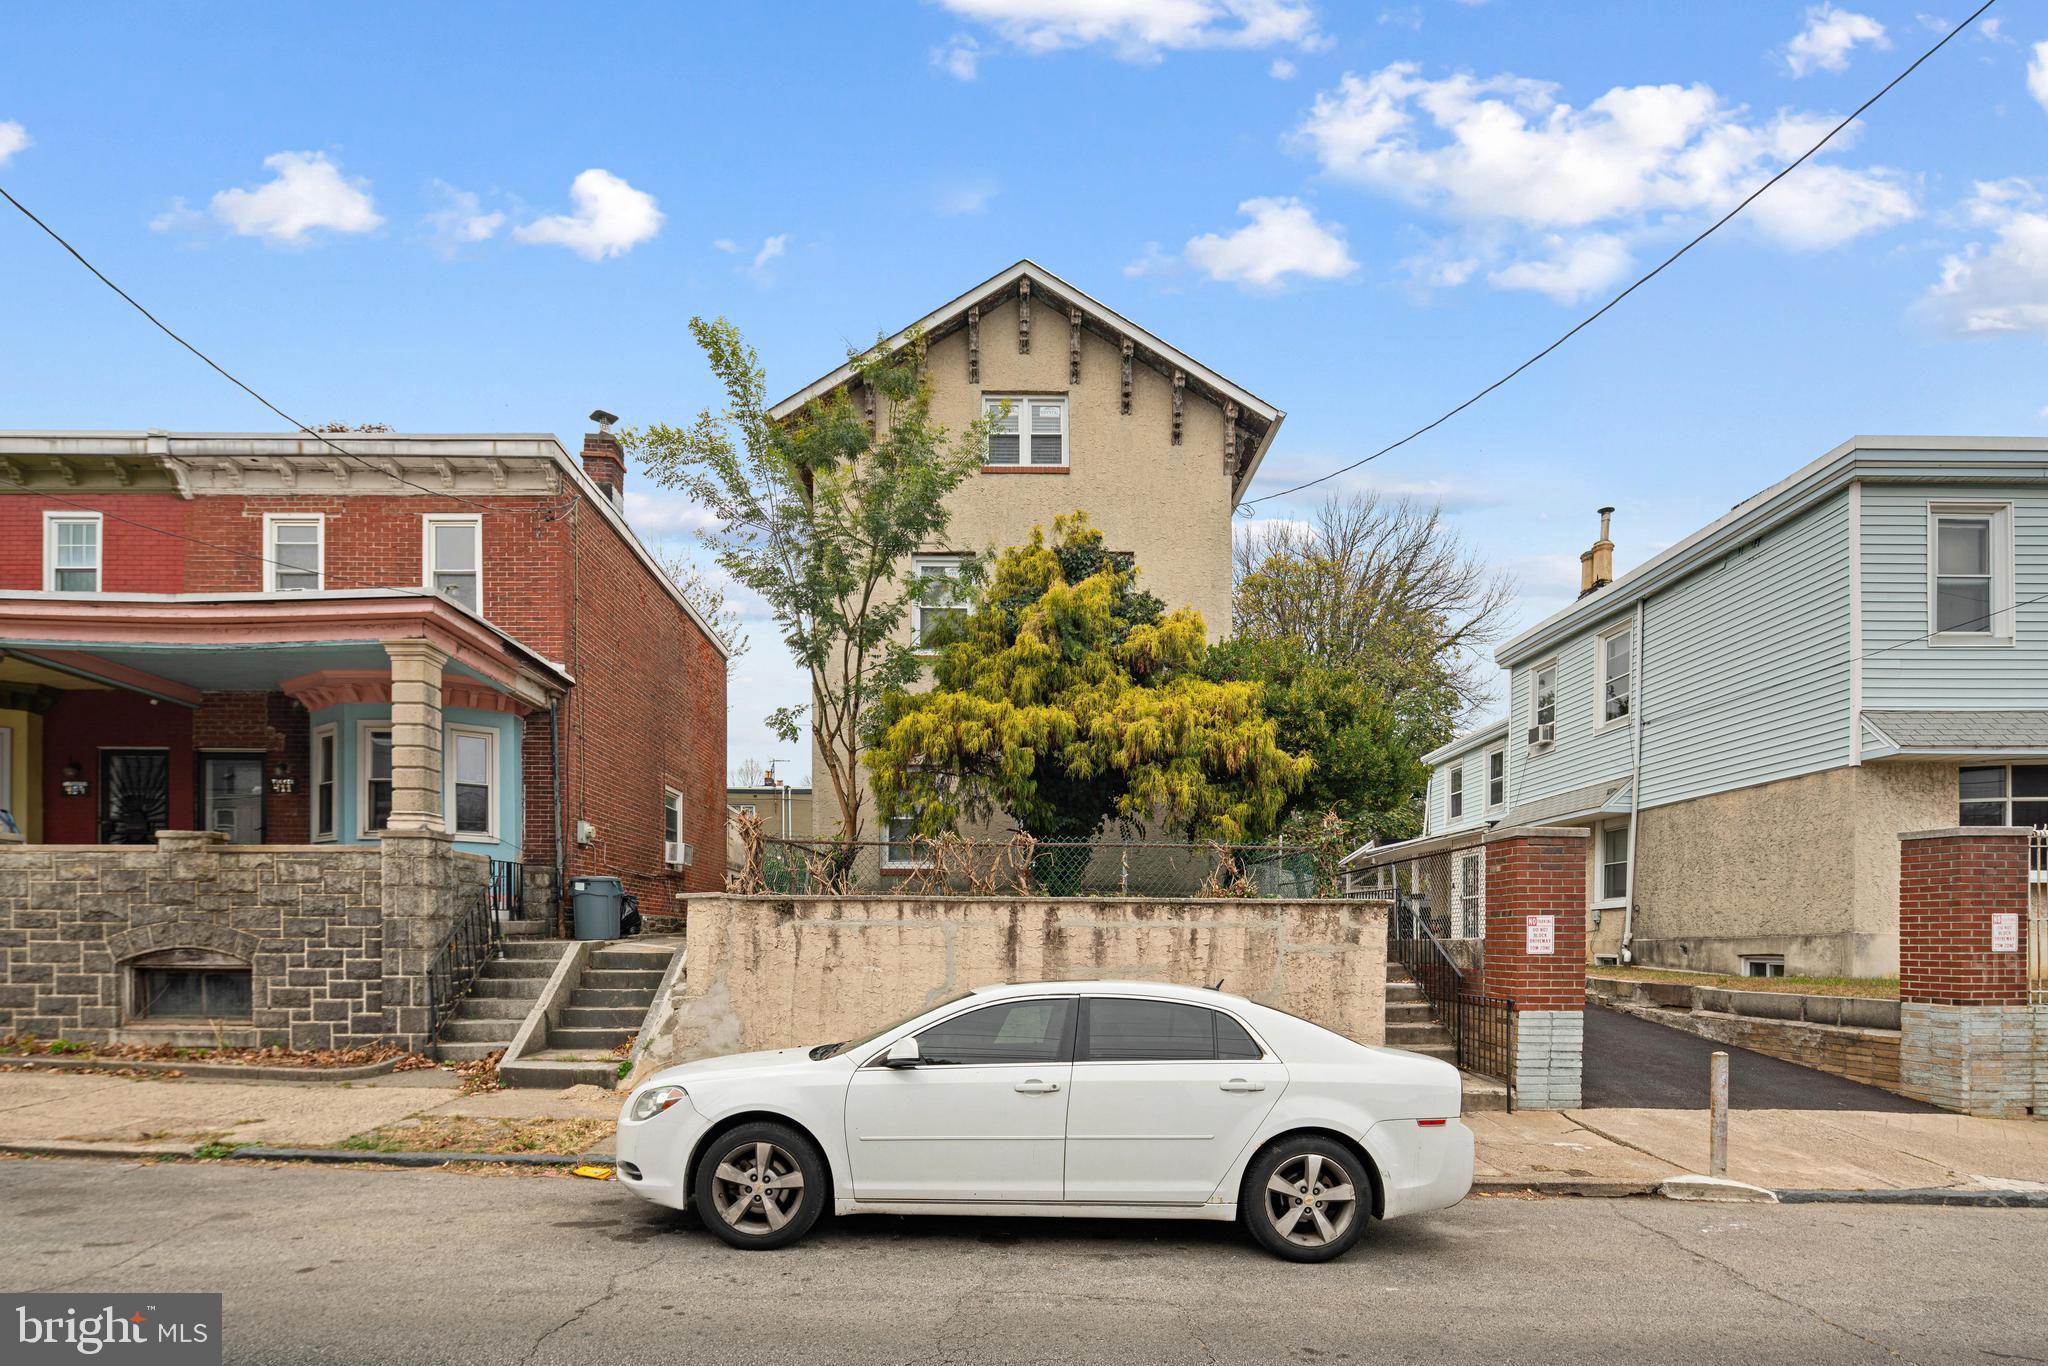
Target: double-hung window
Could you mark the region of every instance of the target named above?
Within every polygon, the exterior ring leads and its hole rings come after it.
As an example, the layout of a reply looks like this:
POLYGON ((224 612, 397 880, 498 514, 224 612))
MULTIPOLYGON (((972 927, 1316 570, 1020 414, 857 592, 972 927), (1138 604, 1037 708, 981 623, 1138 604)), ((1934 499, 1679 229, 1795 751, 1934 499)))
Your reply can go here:
POLYGON ((497 732, 487 727, 448 727, 444 727, 446 786, 444 797, 451 832, 459 839, 486 840, 496 839, 498 831, 497 732))
POLYGON ((957 581, 963 557, 956 555, 921 555, 913 557, 913 572, 927 581, 913 606, 913 626, 918 649, 934 648, 957 638, 969 614, 968 605, 958 591, 957 581))
POLYGON ((429 515, 424 520, 424 586, 439 595, 447 597, 470 611, 481 614, 481 518, 475 515, 429 515))
POLYGON ((998 468, 1060 468, 1068 466, 1067 427, 1068 407, 1066 397, 984 396, 983 413, 992 422, 985 466, 998 468))
POLYGON ((392 732, 388 725, 361 723, 358 734, 358 769, 362 776, 360 799, 358 838, 368 837, 387 828, 392 811, 393 793, 393 763, 392 732))
POLYGON ((683 797, 673 789, 664 788, 663 809, 664 864, 673 865, 681 862, 680 851, 681 845, 683 797))
POLYGON ((897 869, 911 869, 929 867, 931 858, 929 842, 918 835, 916 816, 896 816, 888 819, 886 831, 887 841, 883 856, 883 867, 897 869))
POLYGON ((1530 688, 1530 726, 1527 740, 1531 746, 1548 745, 1554 741, 1555 735, 1557 666, 1554 661, 1540 666, 1532 672, 1530 688))
POLYGON ((1966 826, 2000 826, 2033 827, 2048 826, 2048 764, 2002 764, 1961 767, 1959 771, 1959 824, 1966 826))
POLYGON ((1935 505, 1929 507, 1929 570, 1930 618, 1934 644, 2009 643, 2014 637, 2010 507, 2005 505, 1935 505))
POLYGON ((265 538, 265 590, 270 592, 317 591, 324 587, 324 517, 319 514, 302 515, 266 514, 264 518, 265 538))
POLYGON ((313 828, 311 833, 315 841, 333 840, 337 834, 337 786, 338 760, 336 727, 330 724, 317 729, 312 736, 313 828))
POLYGON ((1600 830, 1597 849, 1598 861, 1597 875, 1598 899, 1604 903, 1626 902, 1629 891, 1629 875, 1628 852, 1629 828, 1626 823, 1607 825, 1600 830))
POLYGON ((1486 791, 1486 807, 1489 812, 1503 808, 1506 803, 1506 749, 1493 749, 1486 754, 1487 786, 1486 791))
POLYGON ((1633 632, 1631 622, 1600 636, 1596 639, 1596 703, 1599 709, 1594 720, 1596 728, 1627 719, 1632 707, 1632 648, 1633 632))
POLYGON ((1447 819, 1456 820, 1462 818, 1464 807, 1464 772, 1462 764, 1449 770, 1447 793, 1447 819))
POLYGON ((46 513, 45 518, 44 590, 59 592, 99 592, 102 585, 102 518, 100 513, 46 513))

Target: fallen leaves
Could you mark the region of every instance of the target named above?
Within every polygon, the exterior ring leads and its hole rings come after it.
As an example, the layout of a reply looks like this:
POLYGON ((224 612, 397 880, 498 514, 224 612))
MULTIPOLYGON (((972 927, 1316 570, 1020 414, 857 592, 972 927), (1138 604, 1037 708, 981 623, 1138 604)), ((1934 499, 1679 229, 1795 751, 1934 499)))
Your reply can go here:
POLYGON ((294 1049, 278 1046, 219 1046, 197 1047, 167 1044, 102 1043, 8 1035, 0 1038, 0 1057, 32 1058, 53 1057, 113 1061, 173 1062, 322 1069, 353 1068, 395 1061, 393 1071, 422 1070, 439 1065, 432 1059, 389 1043, 325 1049, 294 1049))

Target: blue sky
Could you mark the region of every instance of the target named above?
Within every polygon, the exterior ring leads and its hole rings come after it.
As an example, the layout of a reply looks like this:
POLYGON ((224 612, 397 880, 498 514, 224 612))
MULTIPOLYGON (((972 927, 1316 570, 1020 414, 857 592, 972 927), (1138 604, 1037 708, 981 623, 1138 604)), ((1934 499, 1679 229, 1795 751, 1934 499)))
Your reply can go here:
MULTIPOLYGON (((1317 3, 1309 0, 878 0, 868 3, 653 6, 122 6, 16 8, 0 51, 0 181, 174 326, 297 416, 431 430, 556 430, 572 443, 597 405, 637 423, 682 419, 714 397, 683 325, 692 313, 730 315, 758 345, 778 394, 830 368, 848 343, 898 326, 1021 256, 1031 256, 1290 412, 1254 494, 1356 457, 1428 419, 1545 342, 1811 141, 1971 7, 1910 4, 1317 3)), ((1831 150, 1569 347, 1452 424, 1341 483, 1441 499, 1473 548, 1516 576, 1527 623, 1566 600, 1599 504, 1615 504, 1619 563, 1635 563, 1855 432, 2048 432, 2048 4, 2003 0, 1831 150)), ((0 426, 265 430, 276 422, 153 331, 21 220, 0 221, 0 426)), ((771 632, 759 621, 732 688, 732 760, 781 754, 759 718, 801 691, 771 632)), ((695 510, 638 479, 631 513, 649 540, 687 546, 695 510)), ((1260 515, 1298 516, 1305 501, 1261 504, 1260 515)))

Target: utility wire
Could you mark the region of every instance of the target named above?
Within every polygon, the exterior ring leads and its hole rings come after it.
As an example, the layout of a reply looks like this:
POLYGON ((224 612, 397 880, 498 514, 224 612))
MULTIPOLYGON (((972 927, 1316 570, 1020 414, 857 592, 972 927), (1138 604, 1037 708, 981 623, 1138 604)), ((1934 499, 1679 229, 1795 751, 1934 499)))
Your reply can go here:
POLYGON ((1680 259, 1815 154, 1995 4, 1997 0, 1986 0, 1797 158, 1765 181, 1726 213, 1569 330, 1505 374, 1422 427, 1360 459, 1293 486, 1240 503, 1237 512, 1246 516, 1254 505, 1304 491, 1378 459, 1432 431, 1534 366, 1680 259))
POLYGON ((107 287, 166 335, 264 407, 300 431, 319 441, 340 455, 423 493, 452 500, 483 512, 492 510, 483 504, 443 490, 435 490, 406 479, 341 446, 327 436, 288 414, 173 330, 100 270, 68 241, 1 185, 0 196, 45 233, 107 287))

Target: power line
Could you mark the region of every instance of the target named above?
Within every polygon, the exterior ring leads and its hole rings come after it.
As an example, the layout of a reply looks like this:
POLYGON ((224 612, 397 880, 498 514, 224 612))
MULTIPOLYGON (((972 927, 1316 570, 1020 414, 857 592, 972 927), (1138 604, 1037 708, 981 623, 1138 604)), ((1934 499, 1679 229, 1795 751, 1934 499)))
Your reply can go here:
POLYGON ((1985 1, 1797 158, 1770 177, 1726 213, 1569 330, 1505 374, 1427 424, 1360 459, 1299 484, 1239 504, 1238 513, 1244 516, 1252 506, 1303 491, 1374 461, 1432 431, 1503 386, 1552 353, 1705 240, 1763 194, 1825 147, 1828 143, 1995 4, 1997 0, 1985 1))
POLYGON ((412 482, 339 445, 327 436, 288 414, 173 330, 100 270, 68 241, 1 186, 0 195, 61 247, 102 283, 166 335, 270 411, 299 431, 313 437, 340 455, 418 491, 447 499, 487 512, 491 509, 473 500, 412 482))

